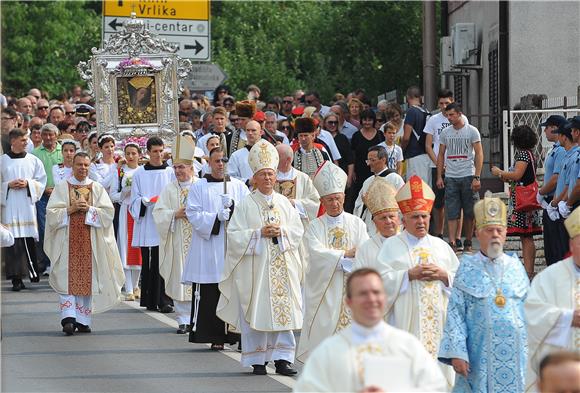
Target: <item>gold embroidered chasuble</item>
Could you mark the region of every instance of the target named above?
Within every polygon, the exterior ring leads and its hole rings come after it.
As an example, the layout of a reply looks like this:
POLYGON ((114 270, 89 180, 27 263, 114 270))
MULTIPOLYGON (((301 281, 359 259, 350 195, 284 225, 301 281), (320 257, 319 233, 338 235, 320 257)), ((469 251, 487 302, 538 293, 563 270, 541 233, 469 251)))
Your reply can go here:
MULTIPOLYGON (((308 258, 308 268, 305 278, 305 319, 297 354, 297 358, 301 361, 305 361, 309 351, 318 345, 322 340, 347 326, 350 322, 350 313, 344 302, 345 290, 344 292, 345 281, 348 276, 339 266, 345 251, 354 247, 358 248, 368 238, 366 225, 361 219, 343 211, 339 224, 334 224, 336 220, 326 214, 312 221, 305 235, 304 244, 308 258)), ((358 268, 356 261, 352 270, 358 268)))
POLYGON ((303 275, 302 263, 297 252, 303 235, 303 227, 297 212, 285 197, 274 192, 270 201, 257 191, 249 195, 236 207, 227 229, 228 241, 224 270, 219 287, 221 294, 217 309, 217 315, 226 322, 240 329, 239 318, 244 318, 252 329, 260 331, 281 331, 301 329, 303 320, 300 281, 303 275), (268 223, 279 224, 283 235, 276 245, 271 238, 261 238, 260 229, 268 223))
MULTIPOLYGON (((85 223, 86 212, 77 211, 69 216, 70 230, 75 235, 69 238, 68 248, 69 256, 68 288, 71 295, 87 296, 91 296, 92 270, 92 251, 90 235, 90 226, 85 223)), ((73 185, 67 182, 69 189, 70 206, 77 201, 82 200, 92 206, 92 184, 84 185, 73 185)))
POLYGON ((186 217, 179 219, 175 219, 175 211, 185 206, 189 189, 189 185, 180 185, 178 181, 173 181, 162 191, 152 213, 160 239, 159 250, 159 271, 165 282, 165 290, 168 296, 177 301, 192 301, 192 285, 182 285, 182 275, 187 254, 192 241, 192 226, 186 217))
MULTIPOLYGON (((444 327, 449 294, 459 263, 458 258, 446 242, 438 238, 428 235, 412 244, 413 237, 405 231, 399 234, 384 240, 379 256, 365 266, 375 269, 381 274, 387 295, 387 302, 385 319, 393 326, 411 333, 418 338, 433 359, 437 359, 437 355, 444 327), (448 272, 449 287, 447 291, 443 281, 422 281, 418 280, 408 281, 408 270, 419 264, 430 264, 437 264, 448 272)), ((454 385, 454 375, 452 367, 440 364, 442 370, 447 379, 450 387, 454 385)))
MULTIPOLYGON (((92 312, 96 313, 108 310, 121 300, 121 288, 125 280, 123 269, 114 235, 113 226, 114 207, 105 189, 98 183, 87 180, 83 185, 90 184, 93 211, 100 223, 100 227, 90 226, 91 264, 90 295, 92 295, 92 312)), ((67 221, 67 209, 70 205, 70 199, 69 184, 75 184, 72 178, 56 185, 47 206, 46 226, 44 248, 45 252, 52 262, 52 268, 49 280, 51 286, 58 294, 71 294, 70 279, 69 281, 71 257, 69 250, 69 242, 77 236, 72 224, 72 220, 67 221)), ((86 214, 82 214, 83 226, 86 214)))

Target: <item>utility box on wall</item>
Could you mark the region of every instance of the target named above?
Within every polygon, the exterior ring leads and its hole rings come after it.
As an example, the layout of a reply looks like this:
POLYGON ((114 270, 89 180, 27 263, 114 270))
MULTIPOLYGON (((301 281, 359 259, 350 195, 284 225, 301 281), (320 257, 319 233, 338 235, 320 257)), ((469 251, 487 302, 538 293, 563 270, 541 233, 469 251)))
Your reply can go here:
POLYGON ((442 74, 449 73, 453 71, 453 61, 452 40, 452 36, 446 36, 445 37, 441 37, 440 42, 440 71, 442 74))
POLYGON ((451 31, 453 58, 453 65, 457 66, 468 65, 478 65, 478 49, 476 39, 475 23, 458 23, 453 25, 451 31))

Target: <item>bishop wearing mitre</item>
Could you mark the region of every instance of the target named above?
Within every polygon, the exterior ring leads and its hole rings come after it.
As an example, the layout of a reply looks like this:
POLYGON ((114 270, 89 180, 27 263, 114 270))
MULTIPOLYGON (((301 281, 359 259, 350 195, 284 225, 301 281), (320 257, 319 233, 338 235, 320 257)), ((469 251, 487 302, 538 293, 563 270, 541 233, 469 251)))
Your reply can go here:
POLYGON ((532 282, 530 290, 524 306, 527 322, 529 353, 527 379, 526 383, 527 387, 526 391, 537 391, 536 381, 540 361, 549 353, 565 350, 580 352, 580 208, 576 208, 564 222, 566 228, 570 237, 570 248, 572 255, 557 263, 550 266, 537 275, 532 282))
POLYGON ((314 175, 313 182, 319 193, 321 203, 327 213, 312 221, 305 235, 304 244, 308 258, 304 285, 305 299, 305 318, 298 353, 298 360, 303 361, 307 358, 309 351, 315 348, 324 339, 349 326, 351 319, 350 311, 345 302, 345 286, 348 275, 355 267, 355 257, 357 250, 368 238, 366 225, 361 219, 344 211, 344 201, 347 176, 343 170, 327 160, 314 175))
POLYGON ((303 275, 302 262, 297 252, 303 235, 303 227, 297 212, 288 199, 274 191, 279 156, 274 146, 263 139, 252 145, 248 160, 253 173, 254 191, 243 199, 232 215, 227 231, 228 244, 224 269, 219 287, 221 294, 216 313, 225 322, 241 330, 242 344, 242 366, 252 366, 254 375, 266 375, 266 362, 274 361, 277 373, 284 375, 293 375, 297 373, 291 366, 294 360, 296 344, 293 331, 302 328, 302 313, 300 281, 303 275))
POLYGON ((366 191, 366 205, 376 229, 376 232, 358 248, 356 259, 359 267, 366 267, 376 265, 377 257, 385 240, 398 234, 400 230, 400 211, 395 198, 397 191, 388 180, 382 177, 376 177, 366 191))
POLYGON ((125 277, 114 235, 113 227, 114 207, 105 189, 100 184, 89 179, 88 174, 91 161, 87 153, 78 152, 73 159, 73 176, 56 185, 47 206, 46 226, 44 250, 53 264, 48 284, 60 295, 59 305, 63 330, 66 335, 73 335, 75 330, 81 333, 89 333, 92 314, 108 310, 121 300, 121 290, 125 277))
POLYGON ((172 147, 172 163, 176 179, 167 185, 161 193, 152 213, 159 237, 159 272, 165 284, 165 293, 173 299, 175 314, 178 325, 177 334, 185 334, 189 329, 192 295, 192 285, 182 284, 182 275, 186 258, 192 241, 192 227, 186 216, 185 207, 190 187, 197 179, 194 175, 194 161, 195 145, 191 138, 178 135, 172 147))
MULTIPOLYGON (((368 266, 376 270, 381 274, 387 295, 386 316, 388 323, 398 328, 414 334, 424 346, 433 359, 437 359, 437 355, 445 324, 447 306, 454 277, 459 265, 458 258, 448 244, 439 238, 428 234, 429 229, 430 213, 434 202, 435 196, 431 188, 418 176, 412 176, 396 195, 396 200, 403 215, 404 231, 384 241, 380 252, 374 262, 368 266)), ((453 386, 455 376, 451 367, 441 364, 442 370, 447 380, 449 389, 453 386)))

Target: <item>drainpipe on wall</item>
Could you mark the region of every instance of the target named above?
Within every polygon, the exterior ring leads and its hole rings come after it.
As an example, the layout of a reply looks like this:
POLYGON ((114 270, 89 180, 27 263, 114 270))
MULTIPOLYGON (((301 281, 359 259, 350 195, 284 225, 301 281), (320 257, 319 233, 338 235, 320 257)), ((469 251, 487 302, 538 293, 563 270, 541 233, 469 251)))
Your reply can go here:
POLYGON ((422 52, 423 56, 423 92, 425 104, 428 110, 432 110, 435 106, 436 88, 437 84, 436 79, 436 43, 435 43, 437 35, 436 31, 435 8, 435 2, 431 1, 425 1, 423 4, 423 27, 422 38, 423 48, 422 52))

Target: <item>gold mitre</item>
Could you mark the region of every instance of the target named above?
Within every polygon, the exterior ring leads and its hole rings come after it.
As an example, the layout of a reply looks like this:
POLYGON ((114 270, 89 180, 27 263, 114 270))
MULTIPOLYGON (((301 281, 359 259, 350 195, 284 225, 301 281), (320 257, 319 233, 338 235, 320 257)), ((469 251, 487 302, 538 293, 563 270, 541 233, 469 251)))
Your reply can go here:
POLYGON ((339 193, 344 193, 347 181, 347 174, 339 167, 329 161, 325 161, 318 169, 313 178, 313 184, 321 197, 332 194, 339 193))
POLYGON ((146 88, 152 83, 153 79, 153 78, 145 76, 136 76, 132 78, 131 78, 129 82, 135 89, 146 88))
POLYGON ((568 232, 569 236, 571 239, 575 237, 580 235, 580 207, 577 207, 564 222, 564 224, 568 232))
POLYGON ((277 171, 279 160, 279 155, 275 147, 270 143, 263 139, 261 139, 256 143, 254 144, 250 150, 248 160, 250 167, 255 175, 260 170, 266 169, 270 169, 277 171))
POLYGON ((172 147, 172 160, 173 164, 179 164, 181 163, 190 165, 193 163, 195 151, 195 144, 191 138, 182 135, 178 135, 175 140, 172 147))
POLYGON ((487 191, 483 199, 479 200, 474 206, 474 212, 476 224, 476 228, 479 229, 487 226, 494 225, 507 226, 507 208, 504 202, 500 198, 492 197, 491 192, 487 191))
POLYGON ((399 212, 399 207, 395 197, 397 192, 393 186, 383 177, 376 177, 372 182, 365 197, 365 204, 373 216, 383 212, 399 212))

